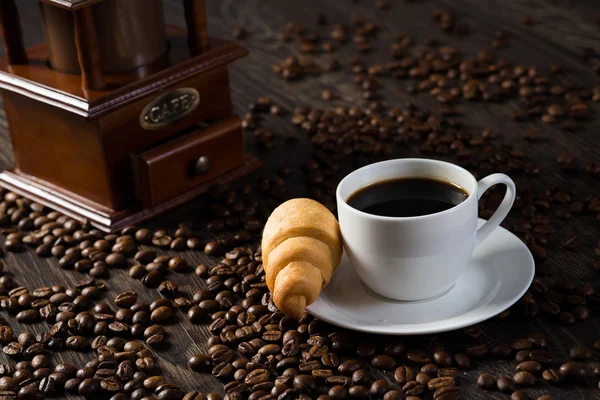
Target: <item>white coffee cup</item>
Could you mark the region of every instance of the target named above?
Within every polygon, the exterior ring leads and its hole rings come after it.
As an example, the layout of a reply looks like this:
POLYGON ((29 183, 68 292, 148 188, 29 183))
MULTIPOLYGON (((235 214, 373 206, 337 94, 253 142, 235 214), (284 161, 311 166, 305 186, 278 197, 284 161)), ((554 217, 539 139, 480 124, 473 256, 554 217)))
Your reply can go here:
POLYGON ((441 161, 425 159, 397 159, 372 164, 359 169, 346 176, 338 185, 336 194, 339 220, 346 253, 355 270, 364 284, 374 292, 389 299, 404 301, 424 300, 442 295, 452 287, 468 265, 474 249, 496 229, 509 212, 515 200, 515 184, 506 174, 491 174, 478 182, 472 174, 457 165, 441 161), (363 212, 350 206, 347 201, 351 195, 370 184, 401 178, 432 178, 450 182, 459 186, 469 194, 465 201, 445 211, 427 215, 411 217, 391 217, 379 216, 363 212), (495 213, 481 228, 477 229, 478 215, 478 200, 487 189, 499 183, 507 186, 506 195, 495 213))

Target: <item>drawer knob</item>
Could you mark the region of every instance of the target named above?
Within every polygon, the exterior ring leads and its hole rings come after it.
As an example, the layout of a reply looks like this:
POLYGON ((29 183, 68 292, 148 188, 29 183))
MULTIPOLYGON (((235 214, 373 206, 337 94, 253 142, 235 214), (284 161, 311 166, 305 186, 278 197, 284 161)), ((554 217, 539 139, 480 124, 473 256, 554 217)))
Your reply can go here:
POLYGON ((207 156, 200 156, 197 160, 195 164, 194 172, 196 176, 200 176, 205 174, 209 171, 210 167, 210 158, 207 156))

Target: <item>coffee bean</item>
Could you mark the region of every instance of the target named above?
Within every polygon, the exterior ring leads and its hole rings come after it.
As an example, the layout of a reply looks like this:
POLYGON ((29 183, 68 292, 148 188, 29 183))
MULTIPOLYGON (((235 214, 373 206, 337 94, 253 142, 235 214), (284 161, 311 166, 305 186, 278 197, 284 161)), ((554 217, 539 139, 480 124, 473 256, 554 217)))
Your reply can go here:
POLYGON ((548 383, 553 384, 555 384, 561 381, 561 374, 557 371, 554 369, 549 369, 544 371, 543 370, 542 376, 544 380, 548 383))
POLYGON ((40 400, 44 399, 44 392, 37 387, 33 386, 25 386, 20 389, 18 393, 16 398, 20 400, 40 400))
MULTIPOLYGON (((532 361, 536 361, 542 364, 547 364, 551 363, 555 360, 554 359, 551 353, 545 350, 531 350, 528 355, 528 359, 532 361)), ((529 371, 532 372, 534 371, 529 371)))
POLYGON ((522 351, 518 351, 515 356, 515 361, 519 363, 529 360, 530 351, 524 350, 520 350, 522 351))
POLYGON ((80 384, 78 388, 78 394, 87 398, 92 398, 98 396, 101 389, 100 382, 98 379, 88 378, 83 380, 80 384))
POLYGON ((80 336, 71 336, 66 339, 65 343, 67 347, 68 348, 75 351, 87 351, 90 345, 89 342, 86 337, 80 336))
POLYGON ((387 355, 376 355, 371 361, 371 365, 376 368, 388 371, 393 371, 396 366, 396 361, 391 357, 387 355))
POLYGON ((480 374, 477 380, 477 385, 481 388, 485 389, 489 389, 493 387, 496 382, 495 378, 489 374, 485 373, 481 373, 483 374, 480 374))
POLYGON ((247 374, 244 381, 250 388, 258 384, 268 381, 270 377, 270 372, 266 369, 256 369, 247 374))
POLYGON ((363 399, 368 399, 369 397, 369 389, 364 386, 358 385, 354 385, 356 386, 352 386, 348 389, 348 393, 352 398, 363 399))
POLYGON ((488 349, 486 346, 482 345, 472 345, 465 349, 465 353, 470 357, 479 358, 484 356, 488 354, 488 349))
POLYGON ((172 318, 174 314, 172 308, 165 306, 161 306, 154 310, 151 314, 150 319, 155 323, 164 323, 168 321, 172 318))
POLYGON ((511 394, 511 400, 528 400, 529 398, 525 391, 521 390, 517 390, 511 394))
POLYGON ((515 391, 515 382, 512 378, 505 376, 501 376, 497 381, 496 383, 498 390, 504 393, 511 393, 515 391))
POLYGON ((404 395, 401 391, 397 390, 391 390, 387 392, 386 392, 384 396, 383 395, 383 400, 404 400, 404 395))
POLYGON ((147 287, 152 288, 156 288, 164 279, 163 275, 158 271, 149 271, 142 279, 142 283, 147 287))
POLYGON ((432 357, 429 353, 419 350, 412 350, 407 353, 407 358, 414 363, 422 365, 431 363, 433 362, 433 358, 432 357))
POLYGON ((349 377, 343 376, 337 376, 335 375, 328 378, 326 378, 325 383, 327 386, 331 386, 340 385, 345 387, 349 387, 351 383, 351 379, 349 377))
POLYGON ((450 367, 452 364, 452 357, 448 352, 442 351, 438 351, 433 354, 434 362, 441 367, 450 367))
POLYGON ((587 365, 582 363, 572 362, 568 362, 561 365, 559 371, 561 377, 567 380, 574 380, 574 381, 586 379, 589 374, 589 369, 587 365))
POLYGON ((430 390, 434 391, 440 388, 448 386, 454 386, 455 384, 455 379, 452 377, 440 377, 432 379, 428 382, 427 386, 430 390))
POLYGON ((178 273, 184 272, 189 268, 188 264, 183 258, 179 257, 173 257, 168 263, 168 268, 173 271, 176 272, 180 272, 178 273))
POLYGON ((371 382, 371 378, 369 372, 365 369, 360 369, 355 371, 352 375, 352 383, 355 385, 359 385, 366 386, 370 384, 371 382))
POLYGON ((1 378, 0 379, 0 391, 10 391, 14 392, 18 391, 19 386, 19 382, 13 378, 5 376, 1 378))
POLYGON ((324 366, 330 368, 336 368, 339 366, 340 362, 339 357, 334 353, 326 353, 321 356, 321 361, 323 365, 324 366))
POLYGON ((6 345, 3 349, 4 354, 5 354, 10 357, 20 356, 23 352, 23 346, 19 343, 15 342, 11 342, 6 345))
POLYGON ((124 292, 120 294, 116 297, 114 301, 117 306, 123 308, 128 308, 132 306, 137 302, 138 296, 136 292, 132 291, 127 291, 129 292, 124 292))
POLYGON ((372 398, 379 398, 383 397, 388 390, 390 390, 390 386, 388 382, 386 380, 380 379, 381 380, 376 380, 372 383, 369 391, 372 398))
POLYGON ((535 377, 531 372, 525 371, 521 371, 516 373, 513 377, 513 379, 517 385, 522 386, 531 386, 535 385, 535 381, 536 381, 535 377))
POLYGON ((593 353, 591 349, 587 347, 583 346, 577 346, 572 348, 571 348, 569 352, 569 358, 570 360, 579 361, 588 361, 592 359, 593 355, 593 353))
POLYGON ((294 377, 293 382, 293 387, 299 391, 305 393, 309 393, 316 388, 316 384, 313 377, 310 375, 302 374, 294 377))
POLYGON ((456 386, 446 386, 436 390, 433 395, 433 400, 458 400, 460 397, 460 389, 456 386))
POLYGON ((539 375, 543 370, 542 366, 539 362, 535 361, 526 361, 519 363, 516 368, 517 372, 525 371, 531 373, 535 375, 539 375))
POLYGON ((432 378, 430 375, 420 372, 416 375, 415 380, 418 382, 426 386, 432 378))
POLYGON ((420 370, 420 372, 424 373, 432 377, 438 376, 437 375, 440 369, 437 364, 427 364, 423 366, 422 366, 420 370))
POLYGON ((416 381, 410 381, 408 382, 402 386, 402 391, 407 395, 417 396, 421 395, 424 391, 426 387, 422 384, 416 381))
POLYGON ((338 370, 339 373, 346 376, 351 376, 354 372, 362 367, 359 361, 355 360, 346 360, 339 365, 338 370))
POLYGON ((414 372, 411 367, 405 366, 400 366, 395 370, 394 374, 394 378, 397 384, 399 385, 403 385, 407 383, 408 382, 413 380, 415 376, 414 372))

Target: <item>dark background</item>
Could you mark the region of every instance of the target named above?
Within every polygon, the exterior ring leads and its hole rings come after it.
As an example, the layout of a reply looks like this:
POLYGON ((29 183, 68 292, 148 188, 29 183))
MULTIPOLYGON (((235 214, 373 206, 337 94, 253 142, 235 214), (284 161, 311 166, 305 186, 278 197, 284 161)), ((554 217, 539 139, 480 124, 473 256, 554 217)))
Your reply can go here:
MULTIPOLYGON (((600 78, 582 56, 584 48, 600 49, 600 26, 594 20, 600 16, 600 5, 597 1, 539 0, 485 1, 480 0, 392 1, 390 10, 377 10, 371 0, 355 2, 348 0, 208 0, 210 35, 230 38, 235 27, 244 26, 249 35, 239 42, 250 50, 250 56, 231 66, 233 100, 240 115, 260 96, 268 96, 289 112, 284 118, 267 116, 262 125, 274 131, 274 148, 268 153, 257 150, 252 135, 247 135, 247 149, 266 161, 263 173, 269 174, 282 164, 293 166, 293 174, 285 181, 291 195, 304 195, 306 188, 300 167, 310 158, 310 146, 303 133, 288 122, 291 110, 296 106, 328 107, 359 104, 361 94, 348 73, 328 74, 291 83, 284 81, 272 72, 271 66, 289 55, 300 55, 296 45, 278 43, 275 38, 287 21, 297 21, 315 30, 317 13, 323 12, 331 23, 348 24, 352 16, 359 15, 376 22, 381 28, 373 53, 363 58, 371 62, 389 61, 389 44, 399 30, 419 37, 437 37, 470 55, 488 49, 496 31, 502 28, 509 33, 508 46, 496 53, 518 64, 539 66, 541 71, 547 71, 551 63, 561 63, 570 74, 587 88, 600 84, 600 78), (468 22, 471 32, 468 36, 444 35, 431 16, 432 9, 451 7, 455 10, 459 22, 468 22), (324 102, 320 96, 322 89, 332 89, 338 98, 332 102, 324 102), (280 138, 291 131, 300 139, 291 146, 280 138), (532 27, 525 26, 521 20, 528 15, 536 22, 532 27)), ((464 115, 463 122, 475 129, 490 127, 497 131, 502 143, 509 143, 522 150, 545 171, 537 180, 538 185, 556 185, 595 195, 600 195, 599 182, 581 173, 569 175, 560 171, 555 160, 557 154, 569 153, 582 163, 600 160, 600 125, 596 118, 599 108, 593 105, 593 119, 573 133, 566 133, 554 126, 540 128, 549 140, 532 145, 522 140, 521 133, 530 126, 507 118, 509 106, 476 103, 457 107, 464 115)), ((506 342, 533 332, 543 333, 551 340, 550 349, 564 359, 569 348, 577 344, 590 346, 600 334, 600 318, 593 315, 589 320, 565 327, 543 319, 523 320, 516 318, 500 321, 492 320, 482 324, 481 341, 487 344, 506 342)), ((170 329, 172 348, 159 354, 160 366, 173 381, 190 390, 222 390, 222 385, 211 377, 193 373, 186 366, 187 357, 204 349, 204 341, 209 334, 205 325, 193 326, 181 317, 170 329)), ((595 258, 593 249, 599 237, 598 221, 591 216, 563 223, 555 233, 557 242, 574 233, 581 237, 583 243, 576 251, 554 251, 546 262, 583 282, 589 282, 600 291, 599 273, 591 268, 595 258)), ((30 253, 6 256, 5 264, 20 283, 32 288, 43 285, 74 282, 82 278, 78 273, 59 270, 55 259, 42 260, 30 253)), ((483 392, 473 385, 479 372, 487 371, 495 375, 514 373, 514 361, 483 360, 476 362, 463 380, 463 398, 508 398, 496 392, 483 392)), ((438 111, 439 105, 431 96, 406 94, 405 83, 389 80, 382 97, 392 106, 402 105, 407 99, 423 107, 438 111)), ((43 37, 37 0, 18 0, 27 45, 38 43, 43 37)), ((559 389, 543 385, 529 391, 532 396, 550 392, 558 399, 598 399, 597 381, 591 380, 586 387, 565 385, 559 389)), ((198 202, 193 202, 153 221, 149 225, 172 229, 183 219, 197 219, 200 224, 203 218, 198 202)), ((107 283, 111 291, 108 298, 123 290, 139 290, 148 302, 158 295, 125 276, 126 271, 117 271, 107 283)), ((0 111, 0 167, 10 167, 12 159, 6 120, 0 111)), ((167 23, 184 26, 181 0, 164 0, 167 23)), ((191 291, 203 285, 198 278, 187 275, 173 278, 185 289, 191 291)), ((67 360, 80 365, 91 356, 64 352, 53 356, 55 362, 67 360)), ((185 257, 192 263, 199 263, 207 258, 201 253, 188 252, 185 257)), ((396 156, 419 155, 411 148, 396 149, 396 156)), ((463 341, 465 337, 450 333, 445 340, 463 341)), ((334 56, 344 61, 353 52, 343 51, 334 56)), ((325 61, 332 56, 323 55, 316 58, 325 61)), ((15 323, 16 330, 28 328, 15 323)))

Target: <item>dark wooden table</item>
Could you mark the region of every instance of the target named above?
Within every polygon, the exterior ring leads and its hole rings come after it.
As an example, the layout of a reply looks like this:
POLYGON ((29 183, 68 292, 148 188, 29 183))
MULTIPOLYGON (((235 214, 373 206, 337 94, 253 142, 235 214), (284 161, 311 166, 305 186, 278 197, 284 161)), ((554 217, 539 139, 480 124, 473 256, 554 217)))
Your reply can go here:
MULTIPOLYGON (((381 30, 374 52, 364 58, 372 62, 386 62, 389 58, 389 42, 399 30, 420 38, 439 37, 468 54, 489 48, 496 31, 502 29, 509 33, 508 46, 496 52, 513 62, 526 65, 536 64, 547 71, 551 63, 560 63, 587 88, 600 84, 600 78, 582 57, 584 47, 600 49, 600 26, 595 20, 600 14, 597 0, 516 0, 510 1, 470 0, 390 1, 392 7, 386 11, 375 9, 373 0, 307 0, 296 2, 289 0, 208 0, 210 33, 214 35, 229 38, 236 27, 244 26, 249 35, 240 42, 250 50, 250 56, 232 67, 233 99, 240 115, 260 96, 268 96, 289 111, 297 105, 327 108, 337 105, 362 104, 361 91, 352 83, 350 73, 329 74, 288 83, 272 72, 271 66, 289 55, 299 55, 296 45, 279 44, 274 38, 288 21, 300 22, 311 28, 316 28, 316 13, 323 12, 331 23, 349 23, 352 16, 358 15, 378 23, 381 30), (468 36, 444 35, 432 18, 432 10, 453 6, 459 22, 467 22, 471 32, 468 36), (332 89, 338 98, 332 102, 321 100, 322 89, 332 89), (534 26, 526 26, 522 21, 528 14, 534 21, 534 26)), ((520 135, 529 126, 511 120, 508 116, 509 105, 478 104, 468 105, 468 112, 461 120, 476 128, 490 127, 499 133, 501 143, 509 143, 522 150, 545 170, 538 179, 541 184, 552 184, 600 196, 600 183, 581 172, 572 176, 561 172, 555 160, 557 154, 570 153, 583 164, 587 161, 600 161, 600 124, 595 117, 574 133, 565 133, 554 126, 538 126, 549 140, 531 146, 520 135)), ((565 327, 541 318, 526 320, 515 318, 483 322, 481 339, 486 345, 509 341, 538 331, 549 338, 551 350, 564 360, 572 345, 590 345, 600 334, 600 317, 596 313, 586 321, 565 327)), ((196 374, 187 367, 187 358, 195 352, 205 351, 204 342, 209 333, 206 325, 193 326, 183 317, 170 328, 170 349, 158 353, 161 367, 168 377, 188 390, 222 391, 222 384, 210 376, 196 374)), ((252 135, 247 136, 247 149, 265 160, 264 174, 271 174, 281 164, 291 165, 294 171, 287 183, 288 191, 295 196, 306 194, 306 186, 300 168, 310 157, 311 147, 304 133, 289 123, 289 112, 285 118, 267 117, 263 124, 275 133, 274 148, 268 152, 257 151, 252 135), (288 132, 295 132, 299 140, 292 146, 280 138, 288 132)), ((554 251, 547 262, 582 282, 589 282, 600 292, 599 274, 591 266, 595 259, 594 250, 600 231, 598 222, 592 215, 562 223, 553 240, 559 241, 571 234, 581 235, 583 245, 575 251, 554 251)), ((81 274, 60 270, 55 259, 40 259, 30 252, 16 255, 10 254, 5 258, 6 268, 22 284, 32 288, 50 284, 70 284, 82 278, 81 274)), ((464 399, 508 398, 503 393, 482 391, 474 385, 478 374, 484 371, 497 375, 514 373, 514 361, 477 360, 462 382, 464 399)), ((594 380, 586 386, 565 385, 557 388, 543 384, 528 390, 532 397, 551 392, 558 399, 592 399, 600 396, 594 380)), ((20 0, 18 3, 28 46, 41 41, 43 34, 36 0, 20 0)), ((179 221, 192 219, 200 227, 206 220, 198 208, 198 202, 193 202, 152 221, 150 226, 174 229, 179 221)), ((425 108, 439 110, 439 104, 429 96, 414 96, 405 92, 405 83, 391 81, 384 91, 384 98, 391 105, 402 105, 407 99, 425 108)), ((126 271, 115 271, 107 282, 110 291, 107 300, 123 290, 139 290, 143 300, 150 301, 158 296, 156 292, 127 277, 126 271)), ((0 113, 0 168, 12 164, 10 141, 4 116, 0 113)), ((183 26, 182 1, 164 0, 167 22, 183 26)), ((184 290, 191 293, 202 285, 199 278, 188 274, 174 277, 184 290)), ((91 355, 63 352, 53 356, 55 362, 68 361, 81 365, 91 355)), ((186 252, 185 256, 190 263, 197 264, 208 260, 202 252, 186 252)), ((401 156, 417 154, 413 148, 402 148, 395 153, 401 156)), ((463 336, 448 334, 446 340, 464 340, 463 336)), ((353 53, 349 50, 335 57, 343 59, 353 53)), ((31 328, 14 322, 15 330, 31 328)), ((593 118, 598 115, 599 107, 593 106, 593 118)), ((32 329, 39 331, 45 327, 41 324, 32 329)))

